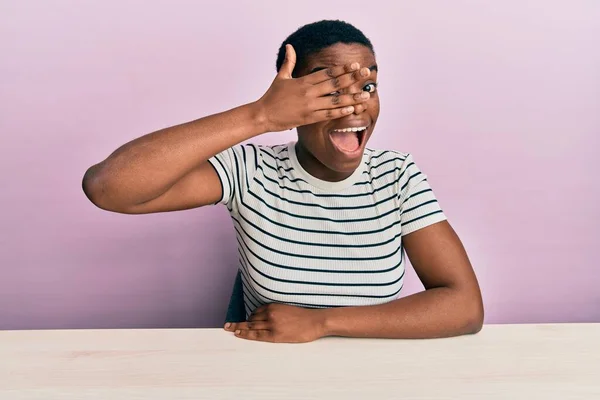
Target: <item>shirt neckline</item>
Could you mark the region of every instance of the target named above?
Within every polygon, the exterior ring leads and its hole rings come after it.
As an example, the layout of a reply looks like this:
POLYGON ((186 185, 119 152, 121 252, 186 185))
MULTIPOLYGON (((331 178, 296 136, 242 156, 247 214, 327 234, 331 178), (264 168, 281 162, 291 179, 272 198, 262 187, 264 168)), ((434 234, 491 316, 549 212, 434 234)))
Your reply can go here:
POLYGON ((343 180, 335 182, 327 181, 316 178, 307 172, 301 165, 297 157, 295 146, 297 142, 293 141, 287 145, 290 160, 293 167, 302 178, 311 185, 324 191, 331 192, 338 192, 347 189, 355 184, 365 170, 366 155, 363 151, 363 156, 359 167, 347 178, 343 180))

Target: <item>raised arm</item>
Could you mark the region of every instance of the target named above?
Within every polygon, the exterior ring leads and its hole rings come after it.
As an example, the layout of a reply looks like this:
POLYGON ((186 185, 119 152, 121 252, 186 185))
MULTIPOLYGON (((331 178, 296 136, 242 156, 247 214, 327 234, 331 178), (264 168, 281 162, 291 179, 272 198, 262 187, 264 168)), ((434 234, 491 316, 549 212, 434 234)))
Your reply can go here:
POLYGON ((220 152, 251 138, 266 132, 282 131, 298 126, 341 117, 354 111, 352 106, 365 101, 356 95, 345 94, 331 97, 326 94, 348 87, 361 78, 358 63, 323 70, 297 79, 292 78, 296 57, 293 48, 288 44, 284 63, 267 92, 258 101, 223 112, 147 134, 123 145, 102 161, 90 167, 84 175, 82 184, 83 190, 90 201, 100 208, 119 213, 135 214, 182 210, 215 203, 220 199, 222 190, 218 177, 208 160, 220 152))

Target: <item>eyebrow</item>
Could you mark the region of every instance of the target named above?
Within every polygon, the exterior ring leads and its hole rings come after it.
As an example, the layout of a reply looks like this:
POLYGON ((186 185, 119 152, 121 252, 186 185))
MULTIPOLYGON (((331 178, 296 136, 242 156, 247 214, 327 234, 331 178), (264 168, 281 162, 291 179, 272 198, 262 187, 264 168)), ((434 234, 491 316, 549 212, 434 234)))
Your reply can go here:
MULTIPOLYGON (((309 73, 310 74, 311 74, 318 71, 326 69, 328 67, 324 67, 320 66, 321 67, 316 67, 312 69, 309 73)), ((369 70, 373 71, 378 72, 378 68, 377 64, 375 64, 371 66, 370 65, 369 70)))

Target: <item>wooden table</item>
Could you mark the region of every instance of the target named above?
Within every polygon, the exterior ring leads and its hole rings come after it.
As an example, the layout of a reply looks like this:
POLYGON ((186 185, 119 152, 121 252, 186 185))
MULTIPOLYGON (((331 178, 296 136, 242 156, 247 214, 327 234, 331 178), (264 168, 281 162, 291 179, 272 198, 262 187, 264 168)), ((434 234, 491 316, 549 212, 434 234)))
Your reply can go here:
POLYGON ((363 399, 367 400, 390 399, 542 399, 600 399, 600 324, 566 324, 562 325, 488 325, 477 335, 447 339, 425 340, 371 340, 328 338, 307 344, 293 345, 250 342, 238 339, 220 329, 11 331, 0 332, 0 399, 78 399, 145 399, 279 399, 363 399))

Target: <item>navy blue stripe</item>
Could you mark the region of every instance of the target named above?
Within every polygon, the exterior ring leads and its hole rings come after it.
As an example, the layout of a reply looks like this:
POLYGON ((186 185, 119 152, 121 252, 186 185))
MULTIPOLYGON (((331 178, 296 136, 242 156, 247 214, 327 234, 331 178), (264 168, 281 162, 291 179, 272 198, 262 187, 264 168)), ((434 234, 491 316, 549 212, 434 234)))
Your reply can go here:
MULTIPOLYGON (((324 305, 318 305, 301 303, 293 302, 288 302, 276 300, 261 294, 260 296, 266 300, 265 303, 273 303, 286 304, 306 308, 333 308, 340 307, 342 306, 324 305)), ((243 276, 247 276, 245 271, 242 267, 241 271, 243 276)), ((253 287, 252 288, 253 292, 258 296, 258 291, 253 287)), ((246 288, 248 286, 243 286, 246 288)), ((245 278, 249 280, 249 278, 245 278)))
MULTIPOLYGON (((370 157, 369 164, 371 160, 376 159, 383 156, 384 155, 392 152, 393 151, 386 150, 384 151, 383 151, 379 154, 372 156, 370 156, 370 157)), ((375 150, 369 149, 367 148, 365 149, 371 151, 371 153, 375 152, 375 150)))
POLYGON ((368 271, 360 270, 332 270, 309 268, 292 267, 290 266, 274 263, 258 255, 248 247, 243 237, 239 236, 239 230, 236 238, 239 246, 245 248, 255 257, 264 263, 268 264, 272 266, 284 269, 307 272, 328 273, 357 274, 365 274, 384 273, 389 272, 400 266, 402 264, 404 256, 403 246, 401 245, 397 251, 396 249, 396 254, 400 249, 400 261, 393 267, 382 270, 372 270, 368 271))
POLYGON ((254 301, 252 301, 249 295, 248 295, 244 289, 244 285, 242 285, 242 289, 244 290, 243 296, 244 306, 245 304, 246 309, 246 313, 248 313, 250 309, 250 306, 254 309, 258 308, 258 305, 255 305, 254 301))
POLYGON ((440 210, 439 210, 423 215, 408 221, 402 223, 402 226, 404 226, 419 220, 430 216, 438 213, 442 213, 444 211, 440 210))
MULTIPOLYGON (((369 181, 359 182, 355 183, 354 186, 369 184, 374 183, 372 182, 384 176, 397 171, 401 171, 403 169, 400 167, 395 167, 395 168, 388 171, 378 176, 374 177, 369 181)), ((396 180, 397 181, 401 178, 409 167, 414 164, 412 162, 408 164, 404 170, 396 180)))
MULTIPOLYGON (((405 161, 405 159, 399 158, 393 158, 388 160, 387 160, 379 164, 372 166, 369 164, 367 164, 370 168, 369 172, 386 164, 391 162, 399 160, 400 161, 405 161)), ((368 171, 366 171, 362 173, 366 173, 368 171)))
POLYGON ((256 179, 254 179, 264 190, 268 194, 280 200, 291 204, 308 207, 313 207, 328 210, 353 210, 370 208, 378 206, 384 203, 397 197, 395 193, 388 197, 371 204, 352 206, 342 206, 338 207, 328 206, 324 206, 319 204, 311 203, 305 203, 292 200, 282 197, 275 193, 268 190, 263 183, 256 179))
MULTIPOLYGON (((275 171, 276 171, 279 169, 283 170, 284 172, 288 172, 294 170, 294 168, 293 167, 287 168, 287 169, 282 166, 275 166, 277 167, 272 166, 263 159, 263 164, 269 168, 275 171)), ((292 179, 284 175, 280 176, 283 178, 292 179)))
POLYGON ((407 213, 415 210, 419 208, 428 204, 434 203, 438 203, 436 199, 428 201, 427 201, 412 207, 405 210, 402 210, 402 213, 407 213))
MULTIPOLYGON (((404 157, 405 159, 407 158, 409 154, 405 153, 403 153, 391 150, 386 150, 382 151, 381 150, 376 150, 379 151, 380 151, 382 152, 381 153, 374 156, 371 156, 371 160, 372 159, 378 158, 388 153, 391 153, 400 157, 404 157)), ((367 148, 365 149, 369 151, 372 153, 377 152, 373 149, 367 148)))
POLYGON ((410 182, 412 178, 423 174, 419 171, 409 177, 406 183, 401 187, 400 192, 402 192, 410 182))
MULTIPOLYGON (((252 265, 248 260, 244 260, 243 268, 246 269, 246 273, 257 286, 272 293, 289 296, 316 296, 339 297, 362 298, 385 298, 397 295, 401 290, 403 285, 394 293, 387 295, 371 295, 349 294, 320 293, 285 292, 271 289, 261 284, 252 277, 248 270, 246 263, 250 265, 255 271, 269 279, 284 282, 299 283, 297 282, 271 278, 257 270, 252 265)), ((388 284, 379 286, 391 286, 401 281, 406 271, 403 270, 399 278, 388 284)))
POLYGON ((275 281, 289 283, 308 285, 321 286, 327 286, 350 287, 380 287, 389 286, 400 281, 404 275, 404 270, 399 278, 391 282, 383 283, 342 283, 320 282, 303 281, 280 279, 282 278, 276 278, 266 274, 255 267, 249 260, 242 247, 238 247, 238 251, 242 256, 251 268, 259 274, 268 279, 275 281))
MULTIPOLYGON (((285 186, 280 185, 279 181, 276 180, 267 176, 261 166, 257 168, 262 171, 262 176, 267 180, 271 182, 276 184, 280 189, 294 192, 299 193, 304 193, 313 195, 314 197, 331 198, 352 198, 372 195, 377 192, 395 184, 396 182, 393 181, 389 183, 370 192, 354 194, 325 194, 315 193, 309 190, 296 189, 285 186)), ((253 180, 258 181, 256 177, 253 180)))
MULTIPOLYGON (((375 181, 391 173, 402 170, 402 167, 395 167, 395 168, 373 177, 369 180, 361 182, 354 183, 354 186, 364 185, 371 184, 375 181)), ((263 164, 269 168, 277 172, 279 168, 285 172, 287 172, 294 170, 293 166, 287 169, 286 169, 281 166, 276 167, 272 166, 268 163, 263 160, 263 164)), ((286 175, 277 175, 282 179, 286 179, 291 182, 302 182, 308 184, 306 180, 299 178, 291 178, 286 175)), ((412 162, 405 167, 403 172, 400 175, 397 180, 401 179, 404 174, 408 168, 415 164, 412 162)), ((370 170, 362 172, 365 173, 369 173, 372 171, 370 170)), ((263 177, 264 175, 264 171, 263 169, 263 177)))
MULTIPOLYGON (((244 208, 251 211, 261 218, 266 220, 275 225, 297 231, 301 232, 316 233, 321 234, 350 235, 363 235, 377 233, 382 232, 386 230, 391 228, 400 223, 399 219, 389 225, 382 228, 369 231, 352 231, 348 232, 336 231, 312 230, 313 229, 302 228, 286 225, 282 223, 275 221, 264 215, 247 204, 242 201, 244 208)), ((379 217, 383 217, 390 213, 383 214, 379 217)), ((251 195, 254 192, 249 191, 251 195)), ((398 216, 401 214, 398 210, 398 216)), ((299 218, 305 218, 300 216, 299 216, 299 218)))
MULTIPOLYGON (((402 203, 403 206, 409 199, 410 199, 424 193, 428 192, 432 192, 432 190, 433 189, 429 188, 414 193, 407 197, 402 203)), ((398 200, 400 197, 401 193, 398 194, 398 200)), ((425 179, 419 183, 426 181, 428 180, 426 179, 425 179)))
POLYGON ((242 288, 245 295, 246 293, 248 297, 252 304, 255 308, 260 306, 265 303, 261 300, 261 296, 256 292, 250 283, 248 277, 246 276, 245 269, 243 265, 243 260, 240 253, 239 262, 239 269, 241 274, 242 288))
POLYGON ((369 221, 381 218, 386 216, 394 212, 398 212, 398 208, 394 208, 389 211, 374 217, 365 218, 359 219, 355 219, 335 220, 328 218, 324 217, 302 216, 287 212, 287 211, 279 209, 270 205, 266 201, 249 189, 249 193, 269 208, 277 212, 284 214, 301 219, 317 220, 334 222, 339 223, 360 222, 369 221))
POLYGON ((256 291, 252 285, 250 285, 250 280, 246 273, 245 268, 243 264, 243 259, 238 251, 240 255, 238 259, 239 263, 239 270, 241 274, 242 288, 245 295, 246 293, 251 301, 252 299, 252 304, 254 307, 258 307, 263 304, 264 304, 264 300, 260 299, 262 298, 256 291))
POLYGON ((246 186, 247 188, 251 185, 249 185, 248 176, 248 166, 246 154, 245 146, 241 146, 243 155, 244 166, 246 182, 246 186))
MULTIPOLYGON (((241 214, 239 214, 242 219, 248 224, 262 233, 275 239, 290 243, 301 245, 310 246, 324 247, 341 248, 362 248, 377 247, 385 245, 390 243, 397 239, 402 234, 396 234, 391 238, 383 242, 367 244, 344 245, 344 244, 316 243, 298 241, 281 237, 282 236, 273 234, 266 230, 261 228, 255 224, 250 221, 245 217, 241 214)), ((240 222, 234 216, 230 216, 234 221, 238 223, 246 235, 250 236, 243 228, 240 222)))
POLYGON ((285 161, 289 160, 289 157, 281 158, 279 158, 273 155, 261 148, 261 152, 268 155, 275 160, 281 161, 285 161))
POLYGON ((258 151, 255 145, 251 145, 253 149, 255 161, 255 170, 257 169, 259 165, 258 156, 258 151))
POLYGON ((258 304, 256 303, 256 299, 255 299, 253 294, 251 297, 251 292, 248 290, 246 285, 244 281, 242 279, 242 288, 244 297, 244 301, 245 303, 249 303, 252 307, 256 308, 260 306, 262 303, 258 302, 258 304))
POLYGON ((255 309, 266 303, 270 302, 270 300, 259 294, 255 287, 250 283, 251 279, 247 275, 245 268, 240 261, 240 266, 241 266, 240 270, 242 277, 242 286, 244 293, 252 294, 253 298, 258 305, 254 305, 253 301, 252 304, 255 309), (264 300, 256 300, 260 297, 260 298, 264 300), (248 284, 245 282, 248 281, 248 284))
MULTIPOLYGON (((372 261, 385 259, 391 257, 397 253, 400 247, 397 248, 392 252, 386 255, 373 257, 357 258, 332 257, 290 253, 281 250, 277 250, 266 245, 262 243, 247 233, 244 229, 239 223, 239 221, 235 220, 238 224, 245 236, 261 247, 271 252, 292 257, 301 258, 323 260, 348 261, 372 261)), ((239 235, 241 235, 238 229, 234 224, 234 228, 239 235)), ((398 234, 397 237, 401 237, 398 234)))
MULTIPOLYGON (((367 181, 362 182, 358 182, 354 184, 355 186, 359 185, 363 185, 370 184, 379 179, 387 175, 396 171, 401 171, 403 168, 401 167, 396 167, 377 176, 372 177, 372 179, 367 181)), ((295 169, 293 167, 287 168, 287 169, 283 167, 278 165, 277 167, 271 165, 263 160, 263 164, 272 170, 277 171, 280 169, 287 173, 295 169)), ((403 161, 406 159, 394 158, 372 167, 368 170, 364 171, 363 173, 371 174, 373 168, 378 168, 383 165, 390 162, 398 160, 403 161)), ((286 179, 292 182, 302 182, 308 184, 306 180, 299 178, 291 178, 286 175, 277 175, 282 179, 286 179)), ((410 166, 414 165, 414 162, 412 162, 407 165, 404 168, 404 170, 398 179, 401 179, 404 173, 410 166)), ((272 158, 276 159, 275 157, 261 149, 265 154, 269 154, 272 158)), ((337 195, 340 197, 350 197, 352 196, 347 196, 337 195)), ((263 169, 263 176, 267 177, 266 176, 263 169)), ((327 197, 327 195, 323 195, 322 197, 327 197)), ((336 197, 334 196, 328 196, 331 197, 336 197)), ((279 160, 283 160, 277 158, 279 160)))

